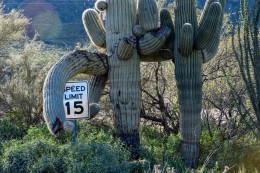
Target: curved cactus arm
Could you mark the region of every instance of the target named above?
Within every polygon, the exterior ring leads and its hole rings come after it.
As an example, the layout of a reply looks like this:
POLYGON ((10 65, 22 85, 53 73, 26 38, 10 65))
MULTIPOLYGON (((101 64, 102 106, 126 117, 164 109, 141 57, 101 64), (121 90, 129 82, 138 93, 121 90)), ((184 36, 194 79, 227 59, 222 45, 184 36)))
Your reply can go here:
POLYGON ((181 33, 180 40, 180 45, 179 49, 181 54, 186 57, 190 55, 192 53, 193 49, 193 40, 194 42, 193 37, 194 33, 192 25, 190 23, 186 23, 183 25, 180 35, 181 33))
POLYGON ((88 52, 83 50, 76 50, 66 55, 50 69, 45 80, 43 88, 43 112, 44 118, 51 133, 57 136, 64 130, 64 126, 68 125, 68 123, 65 119, 65 115, 63 105, 63 95, 65 84, 69 79, 80 72, 84 72, 91 75, 101 75, 106 74, 108 70, 108 66, 106 56, 88 52))
POLYGON ((138 40, 137 49, 138 49, 138 53, 144 55, 148 55, 158 51, 164 44, 168 36, 170 35, 171 31, 168 27, 164 26, 166 27, 162 27, 158 30, 153 32, 149 32, 147 33, 142 37, 138 40))
POLYGON ((90 39, 93 43, 95 45, 99 47, 105 48, 106 46, 106 36, 105 30, 103 24, 103 23, 100 18, 97 12, 93 9, 88 9, 83 12, 82 19, 85 29, 90 39))
POLYGON ((218 33, 222 12, 223 11, 220 3, 218 2, 214 2, 210 4, 207 11, 207 14, 203 16, 202 21, 201 19, 200 23, 196 40, 195 41, 195 47, 197 50, 201 50, 207 47, 207 46, 213 39, 216 34, 217 33, 218 33))
POLYGON ((151 31, 159 28, 158 24, 159 18, 157 5, 155 0, 139 0, 138 3, 138 11, 139 23, 144 30, 147 31, 151 31))
POLYGON ((211 40, 203 50, 202 48, 203 62, 204 63, 205 63, 212 59, 216 54, 218 50, 219 40, 220 42, 220 36, 221 28, 223 23, 224 11, 226 0, 208 0, 205 5, 203 15, 202 13, 201 21, 204 15, 205 17, 208 13, 206 9, 209 9, 209 5, 213 2, 218 2, 220 3, 222 8, 222 12, 220 18, 220 19, 217 26, 217 30, 211 39, 211 40))
MULTIPOLYGON (((140 39, 138 46, 139 51, 140 55, 140 60, 146 62, 158 62, 162 61, 173 60, 174 58, 174 52, 173 54, 174 48, 174 44, 172 40, 174 40, 175 34, 174 29, 174 25, 170 14, 168 10, 163 8, 160 12, 160 19, 161 23, 160 28, 157 32, 158 32, 164 28, 166 28, 170 29, 170 33, 167 37, 163 44, 157 45, 159 47, 155 48, 152 46, 157 46, 153 44, 146 46, 144 37, 140 39)), ((141 35, 143 36, 145 31, 144 31, 140 25, 136 25, 133 29, 134 33, 138 33, 136 35, 140 36, 141 35)))

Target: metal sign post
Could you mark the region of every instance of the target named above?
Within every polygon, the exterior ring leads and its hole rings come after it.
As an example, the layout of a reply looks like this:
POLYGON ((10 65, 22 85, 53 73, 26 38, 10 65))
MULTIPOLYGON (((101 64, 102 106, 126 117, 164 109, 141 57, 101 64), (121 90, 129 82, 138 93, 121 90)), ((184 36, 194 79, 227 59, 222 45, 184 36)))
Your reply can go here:
POLYGON ((89 110, 89 100, 88 102, 89 94, 89 85, 87 81, 80 81, 78 82, 70 82, 66 83, 64 91, 64 108, 66 116, 66 119, 69 120, 73 121, 74 125, 74 127, 72 137, 72 145, 76 145, 78 142, 78 126, 77 119, 87 119, 90 117, 89 110))
POLYGON ((74 145, 78 144, 78 129, 77 120, 75 120, 77 119, 73 120, 74 126, 72 137, 72 145, 74 145))

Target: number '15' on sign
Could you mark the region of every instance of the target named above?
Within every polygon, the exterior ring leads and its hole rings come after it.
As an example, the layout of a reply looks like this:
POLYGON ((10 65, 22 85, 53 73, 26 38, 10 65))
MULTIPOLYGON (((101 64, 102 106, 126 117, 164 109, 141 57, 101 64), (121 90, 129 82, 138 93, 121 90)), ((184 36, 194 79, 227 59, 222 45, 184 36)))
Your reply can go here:
POLYGON ((80 81, 78 82, 70 82, 66 83, 64 90, 64 99, 63 101, 64 105, 64 109, 66 116, 67 119, 74 119, 85 118, 89 118, 89 85, 87 81, 80 81))

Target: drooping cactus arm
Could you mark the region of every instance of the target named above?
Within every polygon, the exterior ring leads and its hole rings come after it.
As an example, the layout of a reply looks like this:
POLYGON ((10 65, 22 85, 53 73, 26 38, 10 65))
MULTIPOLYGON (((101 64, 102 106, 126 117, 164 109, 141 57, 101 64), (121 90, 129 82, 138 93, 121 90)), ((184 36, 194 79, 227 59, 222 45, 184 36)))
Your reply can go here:
POLYGON ((106 46, 106 36, 105 30, 103 24, 103 23, 100 18, 98 14, 95 10, 92 9, 88 9, 83 12, 82 19, 85 29, 89 37, 94 44, 99 47, 105 48, 106 46))
POLYGON ((137 46, 138 52, 139 54, 144 55, 150 55, 155 52, 159 51, 164 44, 171 32, 171 28, 170 27, 161 25, 160 29, 159 26, 159 16, 157 7, 156 2, 155 0, 139 0, 138 3, 138 9, 139 25, 135 26, 133 29, 134 34, 137 36, 138 40, 137 46))
POLYGON ((90 118, 93 118, 99 111, 100 109, 100 105, 99 107, 98 103, 101 97, 102 91, 104 90, 106 83, 108 79, 108 74, 104 74, 104 75, 93 76, 90 81, 90 91, 89 95, 90 109, 90 118))
POLYGON ((213 2, 208 5, 206 5, 204 10, 205 10, 204 14, 202 16, 201 21, 200 21, 198 30, 197 37, 195 41, 195 47, 197 50, 201 50, 206 48, 209 43, 210 42, 211 42, 218 31, 220 29, 218 29, 220 22, 222 14, 222 7, 220 3, 218 2, 213 2))
POLYGON ((89 100, 90 98, 89 102, 92 103, 98 103, 100 99, 103 89, 104 90, 106 83, 108 79, 108 74, 104 74, 104 75, 93 76, 90 80, 91 81, 90 84, 90 89, 89 100))
POLYGON ((144 55, 149 55, 160 50, 160 49, 164 44, 167 38, 170 34, 171 31, 170 30, 168 27, 162 27, 158 30, 153 32, 149 32, 144 35, 144 36, 139 39, 138 44, 138 53, 144 55))
MULTIPOLYGON (((165 27, 169 28, 171 32, 165 41, 166 42, 162 45, 160 49, 153 53, 148 55, 144 55, 140 54, 140 60, 144 62, 157 62, 170 60, 174 61, 174 37, 175 39, 174 25, 170 14, 168 10, 166 9, 162 9, 160 12, 160 21, 161 25, 160 26, 161 28, 165 27)), ((134 30, 135 35, 140 38, 146 31, 143 29, 142 29, 141 25, 136 25, 133 30, 134 30)))
POLYGON ((43 90, 43 99, 44 104, 43 109, 44 118, 47 124, 48 128, 53 134, 58 136, 61 130, 63 130, 63 125, 66 125, 63 104, 63 96, 65 84, 70 78, 79 73, 82 72, 92 75, 101 75, 106 74, 108 70, 108 66, 106 56, 101 54, 92 53, 82 50, 76 50, 66 55, 57 63, 53 66, 47 75, 44 83, 43 90))
POLYGON ((182 28, 181 31, 180 41, 180 45, 179 49, 180 53, 184 56, 186 56, 190 55, 193 50, 193 40, 194 42, 193 37, 194 33, 192 25, 189 23, 185 23, 182 28))
POLYGON ((220 18, 218 22, 216 22, 217 26, 215 27, 216 29, 214 33, 213 35, 212 33, 211 39, 207 44, 205 48, 203 50, 202 48, 203 59, 203 63, 205 63, 212 59, 216 54, 217 52, 220 39, 221 28, 223 23, 224 12, 226 0, 208 0, 205 5, 203 13, 200 20, 200 24, 204 23, 201 21, 205 20, 205 19, 209 12, 210 6, 213 3, 220 3, 222 11, 221 9, 221 11, 220 18))

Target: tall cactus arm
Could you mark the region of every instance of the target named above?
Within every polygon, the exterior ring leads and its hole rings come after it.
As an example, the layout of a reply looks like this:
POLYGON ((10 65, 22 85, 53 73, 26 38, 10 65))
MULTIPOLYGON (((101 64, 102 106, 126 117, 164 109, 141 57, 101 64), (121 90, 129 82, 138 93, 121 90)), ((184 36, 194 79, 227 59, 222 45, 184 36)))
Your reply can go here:
POLYGON ((153 53, 159 51, 159 50, 164 44, 168 36, 169 36, 171 32, 169 28, 167 27, 162 27, 158 30, 153 32, 149 32, 145 34, 145 35, 138 40, 137 49, 138 47, 138 53, 144 55, 148 55, 153 53))
POLYGON ((58 137, 63 130, 63 126, 66 125, 64 109, 63 108, 63 93, 66 82, 72 77, 80 72, 84 72, 91 75, 101 75, 106 74, 108 70, 108 66, 107 61, 105 55, 100 55, 81 50, 76 50, 66 55, 57 63, 52 67, 48 73, 44 83, 43 90, 43 110, 44 118, 51 133, 52 133, 58 137))
POLYGON ((217 30, 211 39, 211 41, 207 44, 206 48, 202 49, 203 61, 203 63, 205 63, 212 59, 215 55, 217 52, 220 39, 220 34, 223 22, 224 12, 226 1, 227 0, 208 0, 205 5, 203 14, 202 15, 200 21, 201 21, 206 17, 203 16, 206 16, 208 12, 206 9, 209 9, 210 4, 215 2, 219 2, 220 3, 222 8, 222 12, 220 18, 220 19, 216 28, 217 28, 217 30))
POLYGON ((197 50, 201 50, 207 47, 207 46, 212 39, 213 41, 214 36, 215 36, 219 29, 218 29, 220 22, 222 14, 222 10, 223 11, 220 3, 218 2, 212 2, 209 6, 205 6, 210 9, 205 9, 205 11, 206 11, 201 20, 199 26, 197 37, 195 41, 195 47, 197 50))
POLYGON ((90 39, 94 44, 95 45, 99 47, 105 48, 106 46, 106 36, 105 30, 103 24, 103 23, 100 18, 98 14, 95 10, 91 9, 88 9, 83 12, 82 19, 85 29, 90 39))
POLYGON ((193 49, 193 40, 194 42, 193 37, 194 33, 192 25, 189 23, 185 23, 182 28, 181 31, 180 42, 180 46, 179 50, 182 55, 186 57, 190 55, 192 53, 193 49))
POLYGON ((159 17, 158 12, 157 5, 155 0, 139 0, 138 3, 138 11, 139 23, 144 30, 147 31, 151 31, 156 29, 160 26, 158 26, 159 17))

